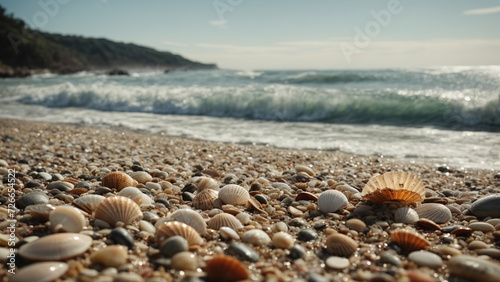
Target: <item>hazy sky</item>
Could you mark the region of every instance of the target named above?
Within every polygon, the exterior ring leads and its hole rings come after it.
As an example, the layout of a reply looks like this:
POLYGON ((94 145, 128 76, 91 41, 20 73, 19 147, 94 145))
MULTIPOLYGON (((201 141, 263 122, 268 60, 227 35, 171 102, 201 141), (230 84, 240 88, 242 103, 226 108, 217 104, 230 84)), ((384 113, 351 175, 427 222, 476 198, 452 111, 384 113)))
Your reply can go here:
POLYGON ((0 0, 0 4, 17 17, 26 20, 30 26, 49 32, 105 38, 123 42, 130 42, 180 54, 190 59, 216 63, 222 68, 245 69, 331 69, 411 67, 445 65, 500 65, 500 1, 434 0, 381 0, 359 1, 337 0, 178 0, 135 1, 129 0, 43 0, 39 1, 17 0, 0 0))

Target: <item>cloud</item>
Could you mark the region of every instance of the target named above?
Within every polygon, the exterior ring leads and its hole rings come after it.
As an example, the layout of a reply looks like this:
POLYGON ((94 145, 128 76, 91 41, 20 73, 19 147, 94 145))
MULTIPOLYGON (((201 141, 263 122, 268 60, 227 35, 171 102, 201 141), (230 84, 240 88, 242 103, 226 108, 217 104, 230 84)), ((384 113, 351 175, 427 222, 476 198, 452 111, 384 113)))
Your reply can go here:
POLYGON ((463 14, 468 15, 483 15, 487 14, 500 13, 500 6, 497 6, 493 7, 487 8, 468 10, 464 11, 463 14))
POLYGON ((210 21, 209 24, 213 26, 220 27, 218 28, 223 28, 227 27, 227 21, 223 20, 212 20, 214 21, 210 21))

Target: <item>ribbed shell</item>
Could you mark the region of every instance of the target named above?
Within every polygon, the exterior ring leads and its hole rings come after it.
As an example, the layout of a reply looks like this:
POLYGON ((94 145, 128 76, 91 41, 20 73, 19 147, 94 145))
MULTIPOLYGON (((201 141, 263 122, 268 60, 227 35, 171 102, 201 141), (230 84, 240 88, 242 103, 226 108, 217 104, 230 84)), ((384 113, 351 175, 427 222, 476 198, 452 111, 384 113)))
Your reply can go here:
POLYGON ((344 207, 347 206, 348 202, 346 196, 342 193, 338 191, 334 190, 328 190, 322 193, 321 193, 319 197, 318 198, 318 206, 321 212, 326 213, 330 213, 335 212, 344 207))
POLYGON ((200 178, 202 179, 198 181, 197 186, 197 191, 200 192, 203 190, 207 189, 216 190, 216 191, 220 190, 219 186, 215 180, 211 178, 207 177, 200 178))
POLYGON ((248 192, 244 187, 234 184, 230 184, 225 186, 219 191, 218 197, 224 204, 239 205, 243 205, 247 204, 247 203, 250 198, 250 196, 248 192))
POLYGON ((333 234, 327 237, 326 242, 326 247, 328 252, 332 255, 336 256, 349 257, 355 253, 358 247, 358 243, 354 240, 347 236, 339 233, 333 234))
POLYGON ((132 186, 136 186, 137 182, 130 176, 125 173, 121 172, 111 172, 102 178, 102 186, 106 186, 105 187, 117 189, 119 191, 124 188, 127 187, 132 186))
POLYGON ((249 274, 246 266, 236 259, 230 256, 222 255, 210 259, 206 263, 205 272, 207 273, 207 277, 209 282, 232 282, 237 281, 244 280, 249 278, 249 274))
POLYGON ((40 261, 51 261, 63 260, 77 256, 83 253, 89 248, 93 241, 91 237, 87 235, 75 233, 61 233, 45 236, 25 245, 21 246, 18 253, 23 257, 28 259, 40 261))
POLYGON ((395 210, 395 221, 401 223, 407 224, 411 224, 415 223, 419 220, 419 216, 417 212, 413 209, 408 207, 402 207, 395 210))
POLYGON ((214 190, 210 189, 205 189, 197 193, 192 202, 193 206, 197 209, 206 210, 212 209, 214 200, 218 198, 218 192, 214 190))
POLYGON ((268 234, 263 231, 259 229, 253 229, 248 231, 247 231, 243 234, 242 238, 243 242, 251 244, 258 246, 266 245, 270 243, 271 239, 268 234))
POLYGON ((211 218, 208 222, 208 228, 216 230, 219 230, 220 228, 225 226, 233 229, 236 230, 240 229, 244 227, 240 221, 234 216, 230 214, 226 213, 220 213, 211 218))
POLYGON ((362 190, 362 196, 366 199, 376 203, 393 202, 398 202, 406 205, 415 202, 422 202, 425 197, 425 190, 424 186, 417 176, 403 172, 389 172, 382 175, 372 177, 362 190))
POLYGON ((65 273, 68 269, 68 264, 61 262, 39 262, 24 267, 17 271, 15 275, 11 276, 9 282, 27 282, 25 281, 48 282, 53 281, 57 279, 65 273))
POLYGON ((415 209, 418 214, 420 218, 425 218, 433 221, 438 224, 445 223, 451 220, 452 216, 451 211, 445 206, 441 204, 435 203, 427 203, 419 206, 415 208, 415 209))
POLYGON ((204 220, 202 216, 198 213, 192 210, 188 209, 179 209, 172 214, 169 219, 173 221, 183 222, 184 223, 192 227, 200 234, 205 234, 207 225, 204 220))
POLYGON ((78 232, 82 231, 85 226, 85 218, 81 212, 77 209, 71 206, 58 206, 51 212, 49 216, 49 220, 51 224, 51 229, 56 232, 61 231, 78 233, 78 232), (56 230, 56 228, 60 228, 60 230, 56 230))
POLYGON ((172 236, 178 235, 186 239, 190 246, 195 245, 202 245, 203 241, 198 232, 192 227, 184 223, 176 221, 170 221, 162 223, 157 229, 156 240, 159 246, 161 246, 165 240, 172 236))
POLYGON ((85 195, 75 199, 72 203, 73 205, 89 214, 92 214, 100 203, 106 198, 100 195, 85 195))
POLYGON ((138 188, 134 187, 126 187, 121 190, 120 191, 117 195, 120 196, 126 197, 132 200, 138 204, 139 205, 143 204, 142 203, 142 196, 144 195, 138 188))
POLYGON ((423 237, 423 236, 412 230, 400 229, 392 232, 391 236, 394 242, 404 249, 406 252, 410 252, 420 250, 431 245, 432 244, 423 237))
POLYGON ((96 209, 95 214, 95 219, 99 219, 104 221, 113 226, 119 221, 124 223, 125 225, 129 225, 142 219, 142 213, 140 208, 135 202, 128 198, 120 196, 114 196, 105 199, 100 203, 96 209))

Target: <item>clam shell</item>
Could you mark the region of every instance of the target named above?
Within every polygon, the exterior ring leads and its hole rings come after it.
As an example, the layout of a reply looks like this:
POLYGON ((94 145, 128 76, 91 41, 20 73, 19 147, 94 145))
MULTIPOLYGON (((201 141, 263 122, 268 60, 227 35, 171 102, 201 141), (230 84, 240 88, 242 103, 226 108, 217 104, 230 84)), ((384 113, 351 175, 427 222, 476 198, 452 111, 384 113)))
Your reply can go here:
POLYGON ((259 229, 254 229, 247 231, 243 234, 242 238, 243 242, 258 246, 266 245, 270 243, 271 239, 268 234, 263 231, 259 229))
POLYGON ((321 193, 319 197, 318 198, 318 206, 321 212, 326 213, 330 213, 335 212, 344 207, 347 206, 348 202, 346 196, 342 193, 338 191, 334 190, 328 190, 322 193, 321 193))
POLYGON ((221 237, 227 240, 231 239, 235 240, 239 240, 240 238, 239 234, 233 229, 228 227, 224 227, 226 226, 222 227, 219 230, 221 237))
POLYGON ((80 255, 88 249, 92 243, 92 238, 87 235, 76 233, 62 233, 45 236, 43 237, 20 247, 19 252, 20 255, 25 258, 38 261, 63 260, 80 255))
POLYGON ((100 264, 107 267, 119 267, 127 262, 128 255, 127 248, 123 246, 119 245, 111 245, 113 246, 108 246, 92 254, 90 257, 91 262, 95 264, 100 264))
POLYGON ((120 196, 112 196, 114 197, 105 198, 97 207, 95 213, 95 219, 99 219, 104 221, 113 226, 118 222, 122 222, 126 225, 128 225, 138 221, 142 219, 142 213, 140 208, 135 202, 128 198, 120 196))
POLYGON ((120 196, 126 197, 132 200, 138 204, 139 205, 143 204, 142 203, 142 196, 144 195, 138 188, 134 187, 126 187, 121 190, 120 191, 117 195, 120 196))
POLYGON ((415 202, 422 202, 425 197, 425 190, 424 186, 417 176, 403 172, 390 172, 380 175, 371 178, 362 190, 362 197, 375 203, 394 202, 398 202, 405 205, 415 202))
POLYGON ((401 223, 408 224, 412 224, 418 221, 419 220, 419 216, 417 212, 413 209, 408 207, 402 207, 395 210, 395 221, 401 223))
MULTIPOLYGON (((136 181, 142 184, 145 184, 152 181, 152 176, 148 173, 144 171, 136 171, 131 173, 130 172, 130 177, 131 177, 136 181)), ((128 185, 131 186, 136 186, 134 185, 128 185)))
POLYGON ((404 249, 406 252, 410 252, 420 250, 426 247, 431 246, 431 243, 425 239, 422 235, 418 234, 416 231, 404 229, 400 229, 392 232, 391 236, 394 242, 404 249))
POLYGON ((217 183, 214 179, 207 177, 202 177, 201 179, 197 181, 197 191, 200 192, 206 189, 209 189, 219 191, 220 189, 219 185, 217 183))
POLYGON ((297 173, 303 172, 309 175, 310 176, 314 176, 315 174, 313 169, 307 166, 303 165, 297 165, 296 164, 295 169, 297 173))
POLYGON ((182 222, 192 227, 200 234, 205 234, 207 225, 204 220, 200 214, 190 209, 180 209, 176 211, 169 217, 170 220, 175 221, 182 222))
POLYGON ((451 211, 445 206, 441 204, 435 203, 427 203, 419 206, 415 208, 415 209, 418 214, 420 218, 425 218, 433 221, 436 223, 440 224, 445 223, 451 220, 452 216, 451 211))
POLYGON ((351 238, 343 234, 337 233, 338 234, 333 234, 327 237, 326 242, 326 246, 327 250, 331 255, 338 256, 349 257, 355 253, 358 247, 358 243, 351 238))
POLYGON ((249 273, 246 265, 242 264, 239 260, 230 256, 223 255, 219 255, 211 259, 206 262, 205 272, 207 273, 208 281, 213 281, 228 282, 244 280, 249 278, 249 273))
POLYGON ((198 232, 192 227, 184 223, 176 221, 170 221, 162 223, 157 229, 156 240, 159 246, 161 246, 165 240, 172 236, 178 235, 186 239, 190 246, 195 245, 202 245, 203 241, 198 232))
POLYGON ((289 249, 293 246, 294 242, 294 241, 293 237, 289 234, 285 232, 277 232, 279 233, 275 233, 272 238, 272 243, 276 248, 289 249))
POLYGON ((197 209, 206 210, 212 209, 213 207, 213 203, 218 197, 218 192, 214 190, 210 189, 205 189, 197 193, 192 202, 193 206, 197 209))
POLYGON ((9 282, 24 282, 28 281, 47 282, 53 281, 57 279, 65 273, 68 269, 68 264, 61 262, 40 262, 33 264, 29 265, 22 268, 14 275, 10 278, 9 282))
POLYGON ((49 216, 49 220, 51 224, 51 229, 56 232, 60 231, 77 233, 83 230, 86 224, 85 218, 81 212, 77 209, 71 206, 58 206, 51 212, 49 216))
POLYGON ((216 230, 218 230, 222 227, 228 227, 233 229, 236 230, 240 229, 244 227, 240 221, 234 216, 230 214, 226 213, 221 213, 216 215, 208 221, 208 228, 216 230))
POLYGON ((39 204, 37 205, 31 205, 25 208, 24 213, 30 214, 33 218, 42 220, 46 221, 49 220, 50 213, 56 208, 50 204, 39 204))
POLYGON ((362 220, 354 218, 346 221, 345 225, 350 229, 354 230, 358 232, 364 232, 366 229, 367 228, 365 223, 362 220))
POLYGON ((72 203, 73 205, 89 214, 91 214, 95 211, 97 207, 97 206, 106 198, 100 195, 85 195, 75 199, 72 203))
POLYGON ((296 197, 296 201, 304 200, 317 201, 319 197, 309 192, 300 192, 296 197))
POLYGON ((125 173, 121 172, 111 172, 103 177, 102 180, 102 186, 106 186, 105 187, 117 189, 119 191, 122 189, 126 187, 132 186, 136 186, 137 185, 137 181, 136 181, 130 176, 125 173))
POLYGON ((230 184, 225 186, 219 191, 218 197, 224 204, 239 205, 243 205, 247 204, 247 203, 250 198, 250 196, 248 192, 244 187, 234 184, 230 184))

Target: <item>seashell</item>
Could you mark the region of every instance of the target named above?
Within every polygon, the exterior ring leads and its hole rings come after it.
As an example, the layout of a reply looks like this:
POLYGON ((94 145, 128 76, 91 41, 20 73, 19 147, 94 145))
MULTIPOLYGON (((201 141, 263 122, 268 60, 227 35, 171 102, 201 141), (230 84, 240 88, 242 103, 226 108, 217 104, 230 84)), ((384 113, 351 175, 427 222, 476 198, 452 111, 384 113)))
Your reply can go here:
POLYGON ((225 186, 219 191, 218 197, 224 204, 239 205, 243 205, 247 204, 247 203, 250 198, 250 196, 247 190, 241 186, 234 184, 230 184, 225 186))
POLYGON ((197 181, 197 191, 200 192, 206 189, 210 189, 212 190, 219 191, 220 189, 219 185, 217 183, 214 179, 207 177, 202 177, 201 179, 197 181))
POLYGON ((58 206, 51 212, 49 216, 49 220, 51 224, 52 231, 57 232, 61 231, 68 232, 78 233, 78 232, 82 231, 86 224, 85 218, 81 212, 77 209, 71 206, 58 206))
POLYGON ((346 221, 345 225, 350 229, 354 230, 358 232, 364 232, 366 229, 366 225, 362 220, 353 218, 346 221))
POLYGON ((192 227, 184 223, 176 221, 168 221, 170 222, 165 222, 158 227, 157 226, 156 243, 160 246, 164 243, 166 239, 173 236, 178 235, 184 238, 188 241, 189 246, 198 245, 202 245, 203 241, 198 232, 192 227))
POLYGON ((394 242, 404 249, 406 252, 410 252, 420 250, 426 247, 431 246, 431 243, 424 238, 423 236, 412 230, 400 229, 392 232, 391 236, 394 242))
POLYGON ((309 167, 304 165, 297 165, 296 164, 295 169, 297 173, 303 172, 307 174, 312 177, 315 175, 315 174, 312 168, 309 167))
POLYGON ((451 230, 451 234, 458 236, 462 236, 466 237, 471 235, 473 231, 472 229, 468 227, 461 226, 457 228, 455 228, 452 232, 451 230))
POLYGON ((138 188, 134 187, 125 187, 116 194, 119 196, 121 196, 126 197, 132 200, 138 204, 139 205, 143 204, 142 203, 142 197, 144 194, 138 188))
POLYGON ((87 235, 76 233, 60 233, 42 237, 30 243, 24 245, 19 248, 19 254, 25 258, 38 261, 63 260, 77 256, 85 252, 89 248, 93 241, 91 237, 87 235))
POLYGON ((206 266, 204 270, 207 274, 208 280, 209 281, 231 282, 236 281, 245 280, 249 278, 249 273, 246 265, 242 264, 239 260, 230 256, 224 255, 220 255, 211 259, 206 262, 206 266))
POLYGON ((334 190, 328 190, 322 193, 321 193, 319 197, 318 198, 318 206, 321 212, 326 213, 330 213, 335 212, 344 207, 347 206, 348 202, 346 196, 342 193, 338 191, 334 190))
POLYGON ((452 217, 451 211, 445 206, 441 204, 435 203, 427 203, 419 206, 415 208, 415 210, 418 214, 420 218, 425 218, 434 221, 434 222, 439 224, 448 222, 452 217))
POLYGON ((221 227, 220 226, 219 230, 221 237, 227 240, 231 239, 234 240, 239 240, 240 238, 239 234, 233 229, 225 226, 221 227))
POLYGON ((279 233, 275 233, 272 238, 272 243, 276 248, 289 249, 293 246, 294 242, 294 241, 293 237, 289 234, 285 232, 277 232, 279 233))
POLYGON ((105 187, 117 189, 119 191, 124 188, 127 187, 131 186, 133 187, 137 185, 137 181, 136 181, 130 176, 125 173, 121 172, 111 172, 103 177, 102 180, 102 186, 106 186, 105 187))
POLYGON ((267 215, 267 213, 263 208, 261 204, 256 198, 252 197, 251 197, 248 202, 249 205, 255 210, 265 215, 267 215))
POLYGON ((182 222, 194 228, 198 233, 202 235, 206 233, 206 227, 207 225, 204 220, 200 214, 190 209, 180 209, 176 211, 169 217, 169 220, 175 221, 182 222))
POLYGON ((69 177, 67 178, 65 178, 61 180, 61 181, 65 182, 70 183, 73 185, 77 185, 76 184, 81 182, 82 180, 77 178, 69 177))
POLYGON ((355 253, 358 248, 358 243, 351 238, 345 235, 338 233, 327 236, 326 242, 326 247, 328 252, 332 255, 336 256, 349 257, 355 253))
POLYGON ((218 197, 218 192, 214 190, 210 189, 205 189, 197 193, 192 202, 193 206, 197 209, 206 210, 212 209, 213 207, 213 203, 218 197))
POLYGON ((395 221, 401 223, 407 224, 411 224, 415 223, 419 220, 419 216, 417 212, 413 209, 409 207, 401 207, 395 210, 395 221))
POLYGON ((448 268, 451 275, 465 279, 469 281, 494 282, 500 281, 500 264, 496 262, 492 262, 478 257, 475 257, 464 255, 452 257, 448 262, 448 268))
POLYGON ((105 198, 97 207, 95 211, 95 219, 99 219, 104 221, 113 227, 118 222, 122 222, 126 225, 128 225, 138 221, 142 219, 142 213, 140 208, 135 202, 128 198, 120 196, 112 196, 114 197, 105 198))
POLYGON ((24 213, 27 213, 31 215, 34 219, 38 219, 46 221, 49 220, 50 213, 56 208, 53 205, 49 204, 39 204, 35 205, 31 205, 25 208, 24 213))
POLYGON ((425 229, 434 230, 441 230, 441 227, 431 220, 424 218, 417 220, 417 225, 425 229))
POLYGON ((208 222, 208 228, 216 230, 218 230, 222 227, 228 227, 233 229, 236 230, 240 229, 244 227, 240 221, 234 216, 230 214, 226 213, 220 213, 211 218, 208 222))
POLYGON ((500 194, 494 194, 496 195, 491 195, 480 199, 474 202, 469 209, 469 211, 473 214, 478 217, 500 217, 500 194))
POLYGON ((111 245, 113 246, 108 246, 92 254, 90 257, 91 262, 95 264, 100 264, 106 267, 118 267, 126 263, 128 257, 127 248, 123 246, 119 245, 111 245))
POLYGON ((296 197, 296 201, 304 200, 313 201, 317 201, 319 197, 309 192, 300 192, 296 197))
POLYGON ((73 201, 72 204, 78 208, 88 213, 88 214, 92 214, 96 209, 99 204, 105 199, 105 197, 100 195, 85 195, 83 196, 78 198, 73 201))
POLYGON ((362 190, 362 197, 375 203, 396 202, 405 205, 415 202, 422 202, 425 197, 425 190, 424 186, 417 176, 402 172, 390 172, 380 175, 371 178, 362 190))
POLYGON ((173 269, 180 270, 185 270, 183 271, 189 270, 193 271, 197 269, 198 265, 196 257, 193 253, 185 251, 184 252, 180 252, 176 254, 172 257, 172 261, 171 266, 173 269))
POLYGON ((9 282, 22 282, 31 281, 44 282, 48 282, 56 280, 64 274, 68 269, 68 264, 61 262, 41 262, 33 264, 24 267, 17 271, 17 273, 10 278, 9 282))
MULTIPOLYGON (((152 176, 148 173, 144 171, 136 171, 131 173, 130 172, 130 177, 132 178, 139 183, 144 184, 145 184, 152 181, 152 176)), ((134 185, 128 185, 131 186, 136 186, 134 185)))
POLYGON ((243 234, 242 238, 243 242, 258 246, 268 245, 271 241, 271 239, 268 234, 263 231, 259 229, 253 229, 248 231, 247 231, 243 234))

